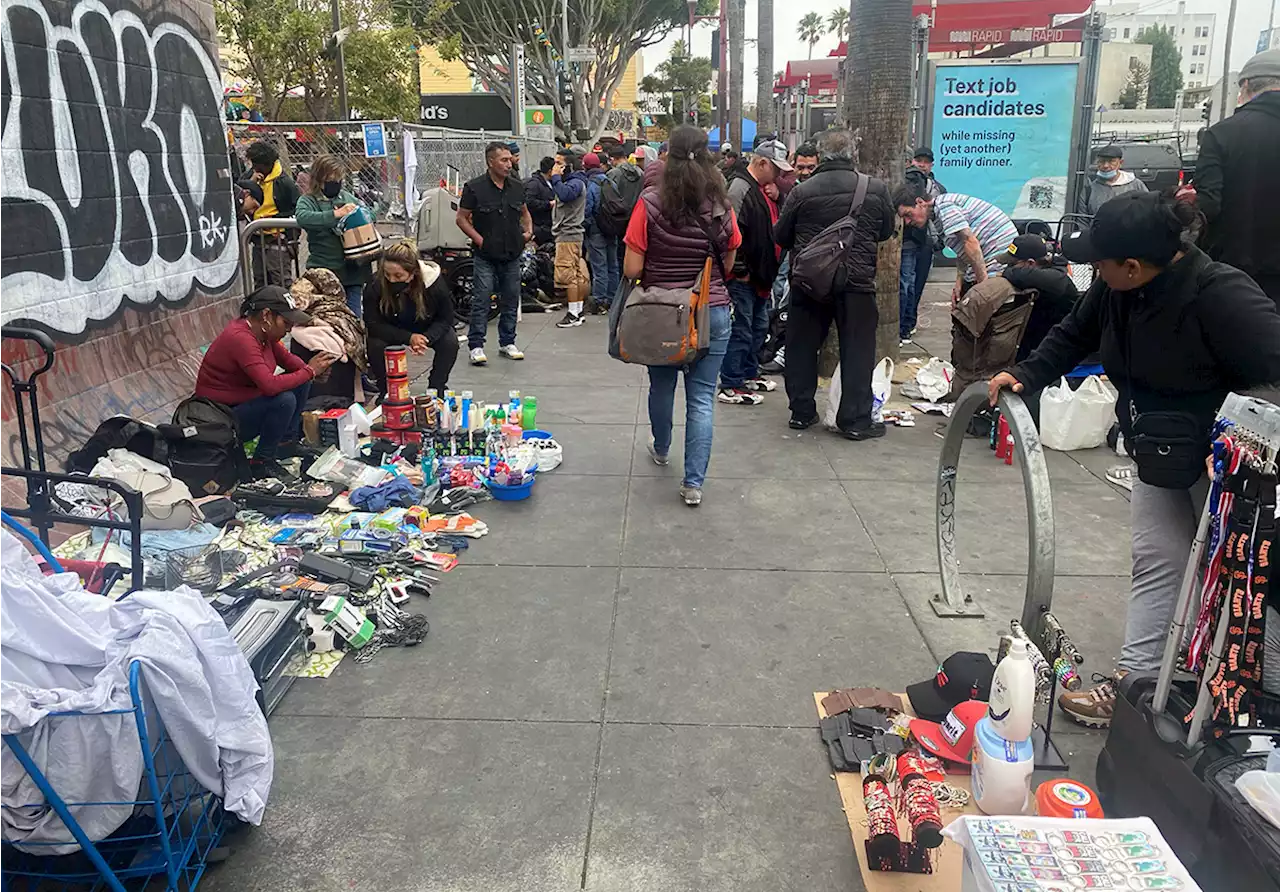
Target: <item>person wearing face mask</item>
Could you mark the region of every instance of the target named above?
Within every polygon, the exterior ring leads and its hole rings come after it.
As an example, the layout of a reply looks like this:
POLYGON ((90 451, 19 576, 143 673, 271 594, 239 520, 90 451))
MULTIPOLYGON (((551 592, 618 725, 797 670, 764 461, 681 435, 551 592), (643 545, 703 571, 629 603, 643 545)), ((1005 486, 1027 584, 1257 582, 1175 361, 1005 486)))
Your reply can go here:
POLYGON ((1117 145, 1109 145, 1095 151, 1095 171, 1088 179, 1079 199, 1078 213, 1092 216, 1096 214, 1101 206, 1108 201, 1120 195, 1136 192, 1148 192, 1146 185, 1129 171, 1121 169, 1123 157, 1123 148, 1117 145))
POLYGON ((1064 255, 1073 262, 1094 264, 1100 277, 1027 358, 989 381, 989 399, 994 406, 1001 388, 1033 392, 1059 379, 1095 350, 1118 395, 1116 414, 1126 447, 1138 467, 1131 500, 1133 574, 1124 639, 1116 674, 1089 691, 1063 694, 1058 704, 1074 721, 1094 727, 1109 726, 1116 698, 1116 681, 1128 672, 1158 669, 1179 589, 1207 489, 1204 472, 1215 416, 1227 394, 1280 382, 1280 312, 1254 281, 1235 267, 1213 261, 1184 238, 1195 212, 1191 206, 1155 192, 1126 193, 1100 207, 1089 229, 1073 233, 1061 244, 1064 255))
POLYGON ((352 262, 345 259, 342 238, 337 225, 359 207, 357 200, 344 186, 345 170, 340 160, 331 155, 321 155, 311 165, 307 192, 297 203, 295 217, 299 225, 307 234, 307 268, 327 268, 337 275, 344 288, 348 305, 358 317, 361 313, 363 287, 371 278, 371 264, 367 261, 352 262))
POLYGON ((459 354, 458 340, 453 328, 454 317, 452 296, 437 264, 420 260, 415 243, 409 239, 393 244, 384 251, 377 274, 365 287, 363 292, 364 320, 368 333, 367 347, 370 369, 377 380, 379 390, 385 397, 386 389, 385 349, 393 345, 406 345, 414 355, 424 355, 429 348, 434 353, 427 385, 441 393, 447 388, 449 375, 459 354))

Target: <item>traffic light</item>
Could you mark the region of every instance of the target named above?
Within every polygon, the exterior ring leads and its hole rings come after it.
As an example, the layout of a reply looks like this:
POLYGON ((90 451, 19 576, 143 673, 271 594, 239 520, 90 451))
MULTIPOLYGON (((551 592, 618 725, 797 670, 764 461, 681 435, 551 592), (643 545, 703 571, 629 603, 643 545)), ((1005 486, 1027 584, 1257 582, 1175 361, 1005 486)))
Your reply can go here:
POLYGON ((1201 114, 1203 120, 1208 125, 1211 121, 1213 99, 1207 99, 1204 103, 1201 114))
POLYGON ((562 108, 567 109, 571 106, 570 93, 570 83, 569 78, 566 72, 562 70, 558 73, 558 91, 559 103, 562 108))
POLYGON ((693 109, 690 109, 687 114, 687 123, 693 125, 697 125, 697 111, 693 109))

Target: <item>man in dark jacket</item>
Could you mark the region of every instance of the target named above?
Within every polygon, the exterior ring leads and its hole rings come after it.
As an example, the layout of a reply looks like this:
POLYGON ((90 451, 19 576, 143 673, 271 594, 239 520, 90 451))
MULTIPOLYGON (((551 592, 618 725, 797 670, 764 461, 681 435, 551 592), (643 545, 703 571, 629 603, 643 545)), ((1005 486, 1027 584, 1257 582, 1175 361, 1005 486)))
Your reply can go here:
MULTIPOLYGON (((935 224, 921 228, 903 227, 900 272, 900 342, 904 346, 915 333, 919 303, 932 266, 935 244, 940 243, 940 235, 935 224)), ((929 147, 920 147, 915 150, 910 166, 905 173, 906 181, 920 184, 931 199, 947 191, 933 176, 934 155, 929 147)))
POLYGON ((555 205, 555 196, 550 180, 551 173, 556 163, 555 158, 547 156, 541 159, 539 170, 532 175, 526 183, 526 202, 534 224, 534 242, 540 246, 555 243, 552 231, 552 212, 555 205))
POLYGON ((778 141, 768 140, 759 144, 749 161, 740 160, 728 172, 728 195, 743 239, 727 284, 733 307, 733 325, 721 372, 721 384, 717 399, 722 403, 756 405, 764 400, 760 393, 776 389, 776 383, 759 376, 758 358, 769 324, 768 297, 779 266, 779 252, 773 238, 773 228, 778 218, 777 204, 766 190, 781 172, 792 170, 785 145, 778 141))
MULTIPOLYGON (((892 236, 896 227, 895 213, 885 184, 872 177, 858 215, 857 234, 849 249, 851 272, 843 286, 834 295, 807 295, 792 283, 785 374, 791 412, 790 427, 798 430, 810 427, 819 420, 815 401, 819 352, 832 322, 836 323, 840 351, 841 397, 836 426, 848 439, 859 440, 884 436, 884 424, 872 418, 871 376, 876 362, 875 343, 878 314, 874 296, 878 243, 892 236)), ((813 176, 793 189, 774 228, 777 245, 792 252, 793 264, 810 240, 850 211, 859 177, 852 161, 856 144, 850 131, 839 130, 823 133, 818 144, 820 164, 813 176)))
POLYGON ((1070 313, 1079 297, 1078 289, 1066 271, 1050 258, 1046 244, 1040 236, 1031 234, 1017 236, 997 262, 1005 264, 1003 275, 1017 290, 1035 290, 1037 294, 1027 325, 1019 344, 1017 360, 1022 361, 1032 353, 1052 328, 1070 313))
POLYGON ((1235 266, 1250 275, 1280 306, 1280 170, 1277 166, 1280 148, 1280 49, 1271 49, 1254 55, 1239 72, 1240 104, 1233 115, 1210 127, 1202 136, 1194 181, 1198 203, 1208 222, 1204 238, 1205 249, 1213 259, 1235 266))

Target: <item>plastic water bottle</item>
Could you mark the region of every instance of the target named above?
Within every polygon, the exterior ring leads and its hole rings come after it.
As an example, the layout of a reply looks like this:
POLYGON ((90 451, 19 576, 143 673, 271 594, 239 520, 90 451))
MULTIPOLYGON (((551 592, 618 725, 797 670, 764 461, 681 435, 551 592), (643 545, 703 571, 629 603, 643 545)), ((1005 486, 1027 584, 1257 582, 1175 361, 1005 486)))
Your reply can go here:
POLYGON ((989 702, 988 715, 994 732, 1007 741, 1020 742, 1030 738, 1034 717, 1035 675, 1029 655, 1027 641, 1014 637, 1008 653, 995 669, 989 702))
POLYGON ((1000 736, 993 728, 993 723, 989 717, 984 717, 976 724, 971 769, 971 783, 974 801, 981 811, 989 815, 1017 815, 1025 812, 1030 794, 1030 783, 1034 766, 1034 748, 1029 738, 1019 741, 1010 741, 1000 736))

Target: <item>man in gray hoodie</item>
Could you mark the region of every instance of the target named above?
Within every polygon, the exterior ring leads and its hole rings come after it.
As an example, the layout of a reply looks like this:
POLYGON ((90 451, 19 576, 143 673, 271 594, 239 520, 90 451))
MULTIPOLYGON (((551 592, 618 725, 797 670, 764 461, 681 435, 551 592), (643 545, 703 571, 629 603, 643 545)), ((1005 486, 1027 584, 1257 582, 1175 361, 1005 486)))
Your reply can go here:
POLYGON ((576 327, 582 325, 584 302, 590 291, 590 277, 583 249, 588 178, 583 168, 582 156, 571 150, 563 150, 557 157, 557 163, 552 171, 551 184, 556 197, 556 204, 553 210, 553 231, 556 241, 555 266, 555 287, 565 291, 568 306, 565 317, 555 325, 560 328, 576 327))
POLYGON ((1087 180, 1078 202, 1078 213, 1090 215, 1096 214, 1099 207, 1114 197, 1131 192, 1144 192, 1148 191, 1144 183, 1130 172, 1122 169, 1123 149, 1117 145, 1109 145, 1095 151, 1095 171, 1087 180))

